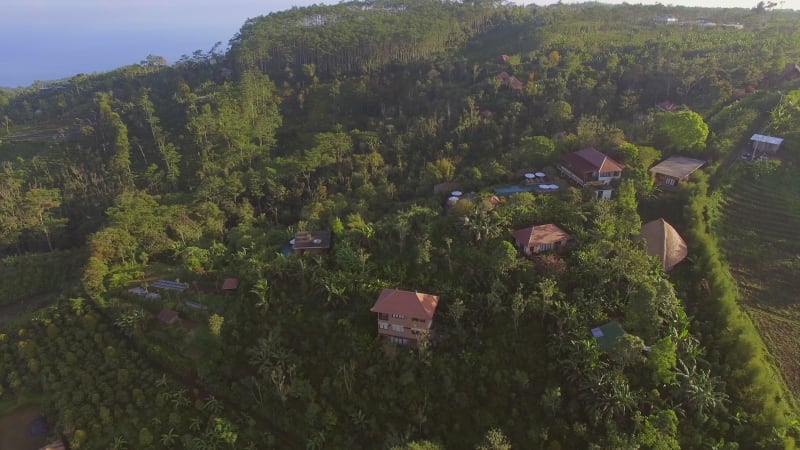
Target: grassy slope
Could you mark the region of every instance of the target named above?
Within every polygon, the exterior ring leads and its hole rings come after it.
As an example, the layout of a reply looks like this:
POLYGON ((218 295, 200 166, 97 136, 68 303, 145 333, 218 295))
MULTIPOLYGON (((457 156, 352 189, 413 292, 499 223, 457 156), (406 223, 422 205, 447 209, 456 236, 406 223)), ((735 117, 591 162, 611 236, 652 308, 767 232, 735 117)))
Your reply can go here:
POLYGON ((738 284, 741 303, 756 325, 795 399, 800 399, 800 181, 800 168, 783 166, 774 173, 757 177, 742 170, 737 170, 732 183, 724 192, 723 215, 718 234, 738 284))

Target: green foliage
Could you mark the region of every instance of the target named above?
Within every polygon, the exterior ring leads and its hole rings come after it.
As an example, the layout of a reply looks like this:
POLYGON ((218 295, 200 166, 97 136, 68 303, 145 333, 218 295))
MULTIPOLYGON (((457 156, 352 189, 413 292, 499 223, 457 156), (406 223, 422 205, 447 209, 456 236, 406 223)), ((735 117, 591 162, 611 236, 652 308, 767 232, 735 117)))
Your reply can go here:
POLYGON ((212 314, 208 320, 209 329, 212 335, 217 336, 221 336, 222 327, 224 323, 224 317, 217 314, 212 314))
POLYGON ((677 353, 676 355, 677 346, 672 337, 668 336, 659 340, 651 347, 650 354, 647 361, 653 366, 653 382, 659 385, 665 385, 672 384, 676 379, 675 371, 677 360, 677 353))
POLYGON ((505 434, 499 429, 490 429, 486 434, 482 442, 476 448, 476 450, 511 450, 512 446, 505 434))
POLYGON ((656 142, 659 147, 663 148, 669 153, 686 153, 702 157, 705 151, 709 130, 708 126, 698 113, 689 110, 670 113, 662 113, 657 116, 655 124, 656 130, 656 142))
POLYGON ((11 257, 0 260, 0 305, 14 303, 38 295, 66 289, 73 283, 79 273, 81 261, 86 256, 80 251, 57 251, 48 253, 29 254, 11 257))
MULTIPOLYGON (((653 16, 716 17, 720 11, 661 6, 560 5, 553 8, 520 7, 493 1, 458 2, 379 0, 295 9, 247 21, 227 54, 197 52, 168 67, 157 56, 107 74, 73 76, 56 93, 35 89, 0 95, 0 113, 9 127, 0 150, 0 251, 22 258, 43 250, 89 246, 84 256, 63 265, 82 270, 83 289, 102 302, 75 301, 23 324, 0 349, 0 383, 6 397, 45 392, 60 430, 88 430, 84 447, 283 448, 432 448, 542 448, 760 448, 791 440, 786 405, 764 365, 759 343, 737 316, 731 282, 718 275, 725 265, 708 255, 703 219, 719 216, 720 201, 691 204, 685 229, 699 249, 671 276, 694 319, 690 323, 665 274, 631 237, 640 227, 639 208, 668 213, 692 193, 653 200, 649 167, 665 153, 690 152, 714 159, 728 156, 752 129, 770 129, 762 111, 782 130, 792 125, 793 93, 781 104, 776 77, 784 62, 798 57, 796 12, 776 11, 765 22, 747 10, 725 10, 727 20, 745 22, 747 29, 655 25, 653 16), (494 184, 520 183, 518 170, 536 169, 554 179, 558 154, 592 144, 627 164, 613 202, 584 201, 579 190, 568 187, 553 195, 519 194, 500 200, 493 198, 494 184), (378 342, 370 306, 387 286, 440 294, 435 326, 414 350, 378 342), (520 257, 510 239, 513 229, 554 222, 577 237, 574 249, 528 259, 520 257), (296 229, 333 229, 333 247, 324 255, 284 255, 296 229), (188 280, 198 292, 164 293, 158 302, 123 293, 129 284, 159 278, 188 280), (602 352, 588 330, 611 319, 620 321, 628 332, 610 352, 602 352), (439 181, 457 181, 467 197, 446 211, 429 187, 439 181), (156 324, 153 315, 163 307, 179 310, 185 324, 169 328, 156 324), (224 297, 210 291, 227 275, 241 278, 241 289, 224 297), (691 110, 655 115, 651 106, 668 98, 691 110), (45 144, 26 141, 25 130, 47 136, 45 144), (208 312, 187 307, 186 300, 202 304, 208 312), (699 114, 701 110, 714 132, 711 138, 699 114), (502 71, 519 81, 503 82, 502 71)), ((15 297, 36 290, 25 281, 4 287, 15 297)), ((7 277, 28 280, 23 263, 7 277)))

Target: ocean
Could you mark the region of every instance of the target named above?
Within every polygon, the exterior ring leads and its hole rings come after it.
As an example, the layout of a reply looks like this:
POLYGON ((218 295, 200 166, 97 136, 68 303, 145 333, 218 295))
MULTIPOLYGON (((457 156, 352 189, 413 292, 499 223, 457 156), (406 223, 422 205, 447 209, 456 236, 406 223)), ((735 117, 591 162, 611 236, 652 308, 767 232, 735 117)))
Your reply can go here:
POLYGON ((105 32, 72 30, 68 31, 8 31, 0 27, 0 42, 4 43, 0 55, 0 87, 30 86, 35 81, 51 81, 70 77, 80 73, 102 72, 142 61, 150 54, 162 56, 171 64, 185 54, 190 55, 196 50, 208 52, 218 40, 224 44, 220 50, 227 48, 228 42, 238 30, 236 26, 226 32, 219 30, 194 30, 178 29, 172 30, 110 31, 105 32))

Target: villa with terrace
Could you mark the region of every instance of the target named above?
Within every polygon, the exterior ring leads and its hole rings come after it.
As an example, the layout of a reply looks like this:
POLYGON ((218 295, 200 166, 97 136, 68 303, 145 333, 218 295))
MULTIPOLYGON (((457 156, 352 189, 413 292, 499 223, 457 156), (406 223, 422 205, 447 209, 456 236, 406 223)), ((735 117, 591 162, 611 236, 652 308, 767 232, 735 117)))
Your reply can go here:
POLYGON ((580 187, 588 187, 595 190, 597 199, 610 199, 613 188, 613 184, 617 182, 621 176, 624 165, 593 148, 587 148, 575 152, 563 155, 557 166, 560 172, 574 183, 580 187))

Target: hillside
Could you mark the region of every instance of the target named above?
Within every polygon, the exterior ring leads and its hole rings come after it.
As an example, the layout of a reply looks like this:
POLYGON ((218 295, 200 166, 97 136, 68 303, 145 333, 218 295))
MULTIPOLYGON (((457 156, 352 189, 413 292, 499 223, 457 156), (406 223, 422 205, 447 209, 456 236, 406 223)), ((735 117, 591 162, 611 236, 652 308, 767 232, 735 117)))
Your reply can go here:
POLYGON ((794 448, 797 382, 790 368, 798 356, 781 344, 796 324, 793 309, 795 186, 790 163, 755 176, 735 160, 752 132, 785 132, 784 150, 792 156, 800 146, 793 130, 797 82, 783 72, 788 63, 800 60, 799 12, 590 4, 541 8, 503 5, 496 1, 464 2, 375 0, 295 9, 248 20, 225 51, 200 52, 169 67, 158 56, 102 75, 80 75, 43 88, 0 93, 0 304, 6 312, 0 330, 0 413, 11 426, 38 410, 49 422, 48 438, 69 440, 72 448, 442 449, 573 448, 794 448), (686 239, 690 257, 668 274, 637 237, 643 220, 666 216, 686 239), (647 169, 672 154, 709 162, 674 192, 655 185, 647 169), (747 315, 741 314, 727 262, 738 278, 747 315), (681 23, 661 24, 654 17, 679 16, 681 23), (783 369, 785 386, 769 362, 783 369), (405 301, 403 310, 383 309, 405 301))

